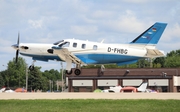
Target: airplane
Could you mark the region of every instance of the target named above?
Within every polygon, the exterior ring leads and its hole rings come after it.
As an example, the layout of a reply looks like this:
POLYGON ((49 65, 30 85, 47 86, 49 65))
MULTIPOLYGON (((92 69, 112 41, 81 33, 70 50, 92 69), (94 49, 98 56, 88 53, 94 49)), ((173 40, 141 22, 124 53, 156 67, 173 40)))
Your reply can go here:
POLYGON ((4 92, 6 88, 7 87, 4 87, 0 89, 0 93, 4 92))
POLYGON ((112 92, 116 93, 123 92, 128 92, 126 91, 131 92, 145 92, 147 87, 148 82, 147 84, 147 82, 143 82, 143 84, 142 82, 138 88, 137 88, 129 86, 130 87, 122 87, 119 85, 111 87, 110 88, 110 89, 103 90, 101 91, 107 93, 108 91, 108 93, 112 92))
POLYGON ((32 57, 33 60, 32 65, 29 66, 29 69, 32 70, 34 69, 34 63, 36 60, 49 62, 47 61, 52 60, 67 62, 66 63, 66 74, 72 74, 72 63, 76 64, 76 69, 74 70, 74 74, 76 75, 80 75, 81 73, 81 66, 85 65, 96 64, 116 64, 120 66, 121 65, 134 63, 138 61, 139 59, 148 58, 162 57, 165 56, 164 52, 160 50, 156 49, 156 46, 167 25, 167 23, 161 23, 157 22, 154 24, 146 30, 136 38, 134 40, 127 44, 111 44, 103 43, 103 41, 99 42, 94 42, 86 40, 69 39, 65 39, 54 43, 55 44, 30 43, 19 43, 19 34, 18 32, 18 37, 17 44, 12 45, 12 47, 16 49, 16 56, 15 60, 17 63, 19 53, 24 56, 27 56, 32 57))

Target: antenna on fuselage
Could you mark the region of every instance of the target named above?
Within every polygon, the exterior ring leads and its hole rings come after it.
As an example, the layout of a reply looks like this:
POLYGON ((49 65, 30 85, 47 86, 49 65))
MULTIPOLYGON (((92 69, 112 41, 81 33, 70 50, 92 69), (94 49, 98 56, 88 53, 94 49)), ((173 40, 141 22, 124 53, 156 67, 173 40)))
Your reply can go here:
POLYGON ((104 38, 103 40, 99 43, 103 43, 104 42, 104 38))

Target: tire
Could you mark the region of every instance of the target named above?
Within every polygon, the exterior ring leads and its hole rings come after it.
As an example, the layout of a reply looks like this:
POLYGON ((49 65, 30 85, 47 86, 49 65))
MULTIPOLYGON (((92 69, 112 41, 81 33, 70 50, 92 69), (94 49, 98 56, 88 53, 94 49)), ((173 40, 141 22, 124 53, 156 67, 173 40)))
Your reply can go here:
POLYGON ((72 68, 70 71, 66 70, 66 72, 65 70, 66 74, 71 75, 72 73, 72 68))
POLYGON ((33 71, 34 70, 34 66, 32 65, 30 65, 29 68, 30 71, 33 71))
POLYGON ((79 69, 75 69, 74 74, 78 76, 79 75, 81 74, 81 70, 79 69))

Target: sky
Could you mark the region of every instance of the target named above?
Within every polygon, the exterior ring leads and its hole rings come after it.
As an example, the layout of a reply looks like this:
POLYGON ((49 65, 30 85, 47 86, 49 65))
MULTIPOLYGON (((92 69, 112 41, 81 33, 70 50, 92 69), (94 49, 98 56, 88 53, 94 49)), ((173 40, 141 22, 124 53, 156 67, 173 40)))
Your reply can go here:
MULTIPOLYGON (((163 22, 168 24, 157 46, 158 49, 162 50, 166 53, 171 52, 169 51, 180 49, 180 0, 0 0, 0 71, 7 69, 7 63, 12 60, 15 56, 15 50, 10 46, 17 43, 18 33, 20 31, 20 43, 53 43, 60 40, 70 38, 80 39, 99 42, 103 39, 105 43, 120 43, 124 44, 130 42, 148 28, 156 22, 163 22)), ((55 69, 59 70, 61 67, 59 62, 54 61, 46 62, 36 61, 35 66, 41 66, 42 71, 46 70, 55 69)), ((28 65, 32 64, 32 59, 28 57, 20 56, 25 59, 28 65)))

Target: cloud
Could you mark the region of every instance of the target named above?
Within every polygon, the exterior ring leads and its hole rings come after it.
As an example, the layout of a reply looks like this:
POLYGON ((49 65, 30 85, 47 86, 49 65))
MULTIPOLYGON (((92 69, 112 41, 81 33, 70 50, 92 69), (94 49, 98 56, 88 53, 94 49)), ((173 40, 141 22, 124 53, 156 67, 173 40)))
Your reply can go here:
POLYGON ((97 26, 79 26, 75 25, 77 26, 71 26, 71 31, 76 34, 83 35, 88 35, 94 33, 98 30, 97 26))
POLYGON ((114 30, 115 30, 125 33, 136 33, 142 31, 145 27, 144 28, 144 23, 141 21, 137 19, 136 15, 133 11, 129 10, 126 10, 124 14, 119 16, 120 17, 116 20, 111 20, 103 24, 106 24, 111 28, 114 30))
MULTIPOLYGON (((0 47, 1 51, 0 52, 3 53, 12 53, 13 50, 11 46, 12 44, 12 42, 5 39, 0 38, 0 47)), ((1 53, 1 55, 2 55, 2 54, 1 53)))
POLYGON ((39 29, 37 28, 42 28, 43 24, 43 20, 28 20, 28 22, 32 28, 39 29))
POLYGON ((171 41, 178 42, 176 41, 180 40, 180 23, 175 23, 173 24, 169 24, 171 25, 167 26, 167 30, 166 28, 163 35, 164 38, 163 39, 164 42, 168 42, 169 43, 171 41))

